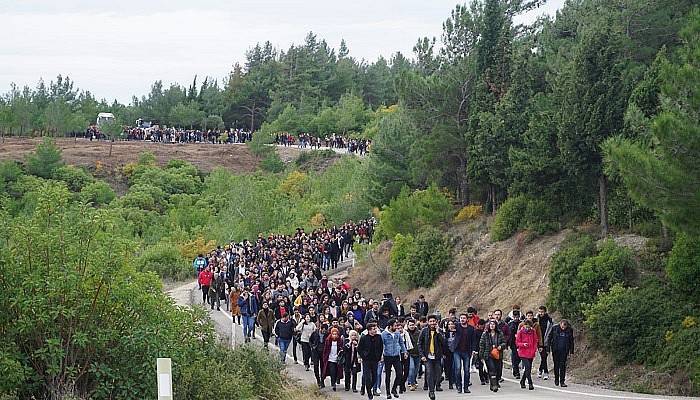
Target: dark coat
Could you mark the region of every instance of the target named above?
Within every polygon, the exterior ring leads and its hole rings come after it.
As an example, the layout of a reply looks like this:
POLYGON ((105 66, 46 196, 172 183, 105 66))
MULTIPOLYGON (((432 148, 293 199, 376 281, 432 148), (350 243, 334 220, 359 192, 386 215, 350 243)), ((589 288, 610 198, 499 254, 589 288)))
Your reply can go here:
POLYGON ((383 355, 383 341, 380 334, 372 336, 368 334, 361 337, 358 348, 358 352, 360 357, 363 361, 374 362, 378 362, 383 355))
POLYGON ((554 356, 565 356, 568 354, 574 354, 574 334, 573 329, 569 326, 563 331, 558 323, 551 329, 549 341, 554 356))
POLYGON ((506 346, 504 335, 499 331, 495 331, 498 333, 494 341, 491 335, 488 331, 484 331, 481 337, 479 344, 479 355, 482 360, 487 360, 490 355, 490 351, 495 345, 499 350, 502 353, 506 346))
MULTIPOLYGON (((323 345, 322 364, 322 378, 329 376, 328 372, 328 361, 330 353, 331 347, 333 341, 329 335, 325 341, 323 345)), ((337 344, 337 357, 340 358, 342 357, 344 350, 343 340, 342 337, 339 337, 336 342, 337 344)))
MULTIPOLYGON (((430 327, 426 327, 421 330, 418 341, 419 356, 427 358, 429 353, 430 339, 430 327)), ((444 335, 440 332, 436 331, 434 335, 434 353, 437 360, 441 359, 446 352, 447 348, 447 343, 444 335)))

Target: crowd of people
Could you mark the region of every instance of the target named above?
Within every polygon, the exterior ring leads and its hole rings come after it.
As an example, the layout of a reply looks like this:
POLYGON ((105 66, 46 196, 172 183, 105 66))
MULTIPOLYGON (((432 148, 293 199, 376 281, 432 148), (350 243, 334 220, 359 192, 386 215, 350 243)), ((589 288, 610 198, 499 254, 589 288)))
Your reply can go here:
POLYGON ((316 137, 306 133, 300 133, 296 137, 289 133, 278 133, 275 137, 275 144, 281 145, 287 147, 296 146, 301 149, 309 148, 314 149, 326 148, 339 149, 346 149, 348 153, 363 155, 368 154, 371 144, 371 140, 350 138, 335 134, 323 137, 316 137))
MULTIPOLYGON (((119 139, 133 141, 148 141, 160 143, 206 143, 215 144, 238 143, 245 143, 252 140, 252 132, 242 129, 213 130, 187 129, 170 127, 170 128, 155 126, 150 128, 134 127, 124 127, 122 134, 119 139)), ((97 125, 91 125, 86 130, 84 134, 85 138, 91 140, 104 140, 108 138, 97 125)))
POLYGON ((522 314, 520 305, 514 305, 507 315, 497 308, 482 318, 474 307, 467 307, 462 313, 452 307, 445 316, 430 308, 423 295, 406 306, 399 297, 386 292, 381 299, 366 298, 358 288, 351 288, 348 283, 328 276, 342 261, 351 257, 354 243, 371 243, 376 221, 370 219, 307 232, 298 228, 294 235, 259 236, 256 240, 230 244, 194 259, 193 264, 202 293, 202 302, 217 311, 224 301, 235 323, 242 326, 245 342, 253 341, 259 329, 265 349, 272 340, 277 345, 281 362, 285 363, 290 349, 294 362, 302 362, 307 371, 313 370, 318 386, 323 389, 328 383, 334 392, 343 380, 343 388, 371 399, 382 394, 382 386, 387 399, 398 398, 401 393, 418 390, 422 379, 422 388, 431 400, 446 387, 459 393, 470 393, 471 373, 496 393, 503 382, 504 355, 511 358, 513 378, 520 379, 520 388, 533 390, 532 364, 538 354, 537 378, 549 380, 549 357, 553 359, 554 385, 566 387, 566 367, 568 356, 574 352, 574 333, 567 319, 554 323, 545 306, 522 314))

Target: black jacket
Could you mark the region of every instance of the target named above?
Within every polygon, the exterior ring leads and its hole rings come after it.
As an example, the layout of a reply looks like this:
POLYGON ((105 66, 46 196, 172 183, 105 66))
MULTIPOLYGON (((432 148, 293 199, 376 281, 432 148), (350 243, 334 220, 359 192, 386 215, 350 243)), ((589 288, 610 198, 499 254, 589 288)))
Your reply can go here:
POLYGON ((551 330, 549 340, 553 354, 565 356, 565 355, 574 353, 574 335, 573 330, 570 326, 563 330, 561 328, 557 323, 551 330))
POLYGON ((363 361, 372 362, 379 362, 383 354, 383 341, 380 334, 372 335, 367 334, 361 337, 358 347, 358 353, 363 361))
POLYGON ((465 351, 470 353, 474 351, 478 351, 479 343, 479 337, 477 337, 476 329, 468 324, 465 329, 461 324, 457 324, 457 333, 456 338, 457 342, 456 344, 455 351, 460 351, 459 346, 460 342, 465 341, 465 345, 466 347, 465 351))
MULTIPOLYGON (((427 358, 429 353, 430 339, 430 327, 426 327, 421 330, 418 341, 418 348, 420 356, 427 358)), ((443 334, 437 331, 436 331, 434 335, 434 354, 436 359, 439 360, 443 357, 447 348, 446 340, 443 334)))
POLYGON ((415 304, 417 313, 421 315, 422 316, 427 316, 429 311, 429 306, 427 302, 416 302, 415 304))

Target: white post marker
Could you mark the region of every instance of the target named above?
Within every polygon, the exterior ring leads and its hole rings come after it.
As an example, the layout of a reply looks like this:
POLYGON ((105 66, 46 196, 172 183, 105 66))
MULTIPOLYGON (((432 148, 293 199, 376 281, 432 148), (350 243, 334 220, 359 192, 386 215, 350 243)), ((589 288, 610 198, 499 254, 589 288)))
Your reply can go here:
POLYGON ((158 400, 173 400, 172 389, 172 383, 171 362, 171 358, 157 358, 157 370, 158 392, 158 400))

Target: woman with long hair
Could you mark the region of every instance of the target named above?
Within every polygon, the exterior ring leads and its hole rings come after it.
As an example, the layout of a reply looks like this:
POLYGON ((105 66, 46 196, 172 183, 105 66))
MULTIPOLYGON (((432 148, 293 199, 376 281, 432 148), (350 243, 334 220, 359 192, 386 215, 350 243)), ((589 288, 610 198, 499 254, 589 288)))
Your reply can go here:
POLYGON ((322 360, 323 364, 322 373, 322 380, 324 380, 326 376, 331 376, 331 382, 332 390, 336 392, 336 383, 338 382, 343 370, 342 366, 344 363, 343 357, 344 353, 344 343, 337 328, 331 328, 330 332, 325 341, 322 360))
POLYGON ((503 352, 506 347, 505 339, 503 334, 499 329, 495 320, 491 320, 487 322, 486 328, 480 339, 479 348, 479 355, 482 360, 486 360, 486 364, 489 374, 490 390, 494 392, 498 391, 500 385, 497 379, 497 374, 502 361, 503 352))

